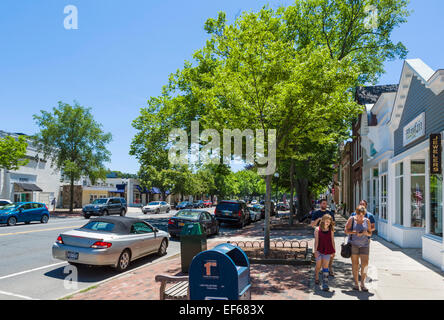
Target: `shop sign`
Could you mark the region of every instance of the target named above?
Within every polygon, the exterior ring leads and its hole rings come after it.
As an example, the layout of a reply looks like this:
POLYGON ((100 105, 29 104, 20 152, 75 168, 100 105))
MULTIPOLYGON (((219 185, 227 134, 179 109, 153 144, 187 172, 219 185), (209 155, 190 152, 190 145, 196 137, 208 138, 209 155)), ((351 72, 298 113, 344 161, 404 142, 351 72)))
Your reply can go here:
POLYGON ((441 134, 431 134, 430 137, 430 173, 431 175, 438 174, 442 174, 442 165, 441 161, 442 159, 441 134))
POLYGON ((403 136, 403 146, 405 146, 418 139, 424 136, 425 134, 425 113, 422 113, 416 118, 407 125, 404 127, 403 136))

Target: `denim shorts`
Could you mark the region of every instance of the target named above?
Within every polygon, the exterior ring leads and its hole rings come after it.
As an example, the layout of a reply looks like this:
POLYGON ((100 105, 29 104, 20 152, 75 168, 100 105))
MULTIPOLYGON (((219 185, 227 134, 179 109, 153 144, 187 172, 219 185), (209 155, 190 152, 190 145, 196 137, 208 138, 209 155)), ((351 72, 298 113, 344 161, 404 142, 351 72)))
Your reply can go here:
POLYGON ((318 250, 317 254, 318 252, 318 258, 317 256, 316 261, 324 260, 328 260, 329 261, 331 257, 331 254, 321 254, 318 250))

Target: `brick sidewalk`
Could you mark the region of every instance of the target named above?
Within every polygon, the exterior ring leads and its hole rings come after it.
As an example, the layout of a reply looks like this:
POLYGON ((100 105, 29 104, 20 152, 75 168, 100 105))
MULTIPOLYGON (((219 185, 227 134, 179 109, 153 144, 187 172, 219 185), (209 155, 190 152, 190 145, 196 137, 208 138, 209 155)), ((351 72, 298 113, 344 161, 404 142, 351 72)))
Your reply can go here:
MULTIPOLYGON (((151 264, 117 278, 112 279, 88 290, 68 297, 69 300, 158 300, 160 284, 153 279, 159 274, 182 275, 181 270, 180 256, 174 256, 159 262, 151 264)), ((261 265, 253 264, 250 269, 250 273, 252 286, 251 295, 252 300, 308 300, 310 291, 309 291, 311 268, 303 266, 275 265, 261 265)), ((249 226, 231 236, 208 240, 208 249, 212 248, 218 244, 237 239, 248 240, 255 240, 263 236, 263 221, 249 226)), ((304 238, 308 235, 301 235, 301 230, 272 231, 271 236, 272 240, 293 238, 298 239, 304 238)))

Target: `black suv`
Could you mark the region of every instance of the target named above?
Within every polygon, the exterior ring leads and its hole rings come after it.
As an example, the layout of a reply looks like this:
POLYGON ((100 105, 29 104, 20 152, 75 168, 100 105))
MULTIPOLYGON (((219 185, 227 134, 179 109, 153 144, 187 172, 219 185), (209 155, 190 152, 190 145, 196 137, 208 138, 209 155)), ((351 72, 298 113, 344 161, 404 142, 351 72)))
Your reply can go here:
POLYGON ((85 205, 82 210, 84 217, 88 219, 92 216, 103 216, 115 214, 119 214, 121 216, 125 216, 127 211, 127 204, 125 198, 112 197, 114 198, 105 198, 97 199, 91 204, 85 205))
POLYGON ((218 203, 215 209, 215 214, 216 220, 220 223, 224 223, 235 224, 242 228, 247 224, 251 222, 250 215, 247 207, 245 202, 241 200, 223 200, 218 203))

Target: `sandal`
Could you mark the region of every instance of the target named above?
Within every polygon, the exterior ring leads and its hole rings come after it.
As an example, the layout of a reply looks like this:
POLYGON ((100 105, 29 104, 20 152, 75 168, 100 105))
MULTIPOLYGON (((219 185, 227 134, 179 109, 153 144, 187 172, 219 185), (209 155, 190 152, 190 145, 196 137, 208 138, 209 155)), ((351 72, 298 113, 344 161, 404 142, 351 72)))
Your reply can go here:
POLYGON ((365 292, 368 292, 369 291, 368 288, 365 287, 365 285, 361 284, 361 290, 365 292))
POLYGON ((358 291, 360 290, 359 286, 354 285, 353 288, 353 290, 358 291))
POLYGON ((318 285, 320 284, 320 281, 319 280, 315 280, 315 284, 318 285))

